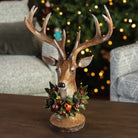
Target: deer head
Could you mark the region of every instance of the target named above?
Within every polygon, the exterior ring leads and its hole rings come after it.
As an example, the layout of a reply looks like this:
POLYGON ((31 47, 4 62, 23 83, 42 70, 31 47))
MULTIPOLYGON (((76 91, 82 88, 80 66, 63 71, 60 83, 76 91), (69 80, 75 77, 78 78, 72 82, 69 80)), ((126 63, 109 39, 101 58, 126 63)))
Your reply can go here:
POLYGON ((96 45, 104 42, 108 40, 110 37, 113 31, 113 24, 112 19, 108 10, 106 7, 107 6, 104 6, 107 16, 103 15, 102 15, 107 23, 109 27, 108 32, 104 37, 102 37, 98 20, 97 19, 92 13, 92 15, 94 19, 96 28, 96 34, 94 38, 88 41, 83 43, 79 43, 80 37, 80 32, 78 32, 78 33, 75 45, 69 57, 67 59, 66 55, 65 48, 66 37, 66 33, 64 29, 62 39, 61 41, 57 41, 54 39, 49 38, 46 33, 46 29, 48 21, 51 15, 51 13, 49 13, 46 17, 42 27, 41 31, 36 30, 33 24, 33 17, 36 11, 37 11, 37 7, 33 6, 30 12, 29 19, 28 21, 26 17, 25 18, 25 23, 28 29, 35 35, 42 40, 48 43, 52 46, 56 48, 59 54, 59 56, 58 60, 50 56, 42 55, 46 62, 51 65, 57 67, 56 70, 58 78, 58 91, 63 99, 67 97, 68 96, 72 97, 73 95, 77 90, 77 88, 75 80, 76 72, 76 68, 81 67, 81 68, 85 67, 89 65, 93 57, 93 54, 92 56, 83 58, 78 61, 76 61, 78 53, 82 50, 88 47, 96 45))

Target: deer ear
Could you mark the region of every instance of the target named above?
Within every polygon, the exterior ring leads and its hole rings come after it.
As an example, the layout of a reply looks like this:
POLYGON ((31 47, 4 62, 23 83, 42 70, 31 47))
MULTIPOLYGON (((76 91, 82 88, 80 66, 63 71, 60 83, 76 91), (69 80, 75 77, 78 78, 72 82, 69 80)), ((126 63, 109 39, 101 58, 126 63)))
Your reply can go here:
POLYGON ((79 65, 77 66, 82 68, 88 66, 91 62, 93 58, 94 55, 88 57, 86 57, 79 60, 77 64, 79 65))
POLYGON ((58 61, 54 58, 50 56, 48 56, 42 55, 43 58, 46 63, 53 66, 56 66, 57 62, 58 61))

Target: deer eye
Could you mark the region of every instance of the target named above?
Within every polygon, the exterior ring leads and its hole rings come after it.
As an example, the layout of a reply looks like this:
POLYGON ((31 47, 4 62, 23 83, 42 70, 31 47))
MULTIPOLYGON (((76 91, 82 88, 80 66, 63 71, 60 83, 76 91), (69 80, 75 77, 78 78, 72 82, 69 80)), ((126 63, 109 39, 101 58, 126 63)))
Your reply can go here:
POLYGON ((71 72, 75 72, 73 71, 75 70, 73 66, 71 69, 71 72))

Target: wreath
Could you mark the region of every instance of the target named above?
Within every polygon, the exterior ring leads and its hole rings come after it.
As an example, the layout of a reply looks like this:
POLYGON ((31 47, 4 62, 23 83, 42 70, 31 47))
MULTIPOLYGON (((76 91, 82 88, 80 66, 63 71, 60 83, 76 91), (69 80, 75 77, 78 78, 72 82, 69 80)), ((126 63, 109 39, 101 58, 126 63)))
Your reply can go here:
POLYGON ((89 97, 87 95, 87 89, 88 85, 84 86, 85 87, 81 87, 77 90, 78 91, 74 93, 73 97, 68 97, 64 99, 63 100, 58 92, 58 88, 57 85, 53 85, 50 81, 49 85, 50 83, 50 90, 49 88, 45 88, 45 89, 48 94, 48 98, 46 100, 46 108, 47 108, 51 111, 61 116, 62 117, 67 117, 71 116, 75 117, 77 112, 78 113, 79 113, 81 108, 82 109, 85 110, 85 104, 89 103, 88 102, 89 97))

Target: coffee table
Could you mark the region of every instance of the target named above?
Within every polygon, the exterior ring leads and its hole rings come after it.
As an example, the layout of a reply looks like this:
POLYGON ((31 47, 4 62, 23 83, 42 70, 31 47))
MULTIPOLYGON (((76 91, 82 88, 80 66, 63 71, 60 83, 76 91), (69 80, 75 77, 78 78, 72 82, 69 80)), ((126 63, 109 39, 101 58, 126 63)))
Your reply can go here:
POLYGON ((72 133, 62 133, 55 131, 49 127, 49 118, 51 114, 48 110, 44 108, 45 104, 45 97, 23 96, 12 95, 6 94, 0 94, 0 138, 138 138, 138 104, 128 103, 119 103, 101 100, 96 100, 90 99, 86 111, 83 111, 86 117, 86 123, 84 128, 78 132, 72 133))

